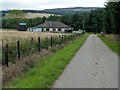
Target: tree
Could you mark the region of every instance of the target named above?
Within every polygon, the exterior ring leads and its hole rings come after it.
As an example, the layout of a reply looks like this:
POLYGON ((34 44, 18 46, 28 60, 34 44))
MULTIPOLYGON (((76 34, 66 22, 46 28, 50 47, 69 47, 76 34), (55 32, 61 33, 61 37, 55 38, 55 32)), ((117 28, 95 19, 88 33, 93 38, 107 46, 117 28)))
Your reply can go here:
POLYGON ((104 16, 104 23, 105 23, 104 27, 106 32, 109 33, 118 33, 120 29, 120 2, 107 2, 105 6, 106 6, 104 16))
POLYGON ((23 10, 19 10, 13 9, 15 10, 10 10, 9 13, 10 16, 14 18, 23 18, 25 13, 23 10))

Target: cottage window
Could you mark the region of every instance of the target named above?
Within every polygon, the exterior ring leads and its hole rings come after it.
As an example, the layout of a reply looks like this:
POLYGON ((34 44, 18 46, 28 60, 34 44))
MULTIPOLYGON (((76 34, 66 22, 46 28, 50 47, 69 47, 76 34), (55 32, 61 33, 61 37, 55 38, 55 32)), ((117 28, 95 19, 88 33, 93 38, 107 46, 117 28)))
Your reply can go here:
POLYGON ((42 33, 44 31, 43 27, 42 29, 42 33))
POLYGON ((55 31, 55 29, 52 30, 55 31))
POLYGON ((58 29, 58 31, 61 31, 61 29, 58 29))
POLYGON ((46 31, 49 31, 49 29, 46 29, 46 31))

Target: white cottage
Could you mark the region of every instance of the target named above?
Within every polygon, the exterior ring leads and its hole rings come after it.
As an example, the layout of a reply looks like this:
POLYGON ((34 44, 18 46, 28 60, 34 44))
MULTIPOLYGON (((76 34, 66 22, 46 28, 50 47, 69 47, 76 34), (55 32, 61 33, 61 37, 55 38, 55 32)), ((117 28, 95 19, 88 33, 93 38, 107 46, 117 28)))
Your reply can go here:
POLYGON ((73 28, 69 26, 62 23, 63 22, 55 21, 44 21, 46 22, 42 24, 35 27, 32 27, 28 28, 28 31, 31 31, 36 32, 34 31, 45 32, 47 31, 52 32, 72 32, 73 30, 73 28))

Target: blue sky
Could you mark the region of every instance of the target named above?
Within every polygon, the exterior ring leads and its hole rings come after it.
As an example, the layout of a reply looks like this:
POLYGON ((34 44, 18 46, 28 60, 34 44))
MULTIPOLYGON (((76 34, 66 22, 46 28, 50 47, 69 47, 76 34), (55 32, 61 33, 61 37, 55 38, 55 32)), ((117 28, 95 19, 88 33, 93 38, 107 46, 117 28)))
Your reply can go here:
POLYGON ((47 9, 58 8, 73 7, 104 7, 104 2, 105 4, 106 0, 2 0, 2 1, 0 0, 1 5, 2 3, 2 8, 0 9, 31 9, 40 10, 47 9))

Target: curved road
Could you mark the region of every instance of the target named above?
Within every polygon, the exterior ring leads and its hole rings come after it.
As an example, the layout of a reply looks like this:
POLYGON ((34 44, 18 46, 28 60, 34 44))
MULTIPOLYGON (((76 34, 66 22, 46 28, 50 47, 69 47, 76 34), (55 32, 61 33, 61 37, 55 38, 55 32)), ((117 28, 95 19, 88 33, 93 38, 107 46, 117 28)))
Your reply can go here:
POLYGON ((69 64, 66 68, 61 75, 58 80, 54 83, 53 88, 118 88, 118 56, 109 49, 97 36, 94 36, 94 38, 91 34, 78 52, 77 52, 69 64))

